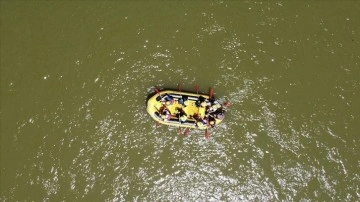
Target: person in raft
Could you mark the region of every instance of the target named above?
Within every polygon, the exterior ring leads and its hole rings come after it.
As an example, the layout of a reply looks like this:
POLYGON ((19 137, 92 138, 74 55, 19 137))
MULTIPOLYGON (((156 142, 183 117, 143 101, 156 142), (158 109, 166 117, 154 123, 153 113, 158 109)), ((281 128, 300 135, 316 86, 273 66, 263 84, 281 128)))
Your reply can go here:
POLYGON ((187 115, 182 108, 176 108, 176 114, 179 119, 179 122, 182 123, 186 122, 187 118, 187 115))
POLYGON ((218 107, 216 104, 212 104, 207 110, 206 112, 209 113, 215 113, 217 111, 218 107))
POLYGON ((196 123, 196 127, 201 128, 202 128, 206 127, 207 123, 207 120, 203 119, 199 118, 201 119, 198 119, 196 123))
POLYGON ((169 109, 168 111, 165 107, 165 110, 164 108, 161 114, 161 118, 165 121, 166 121, 170 120, 171 116, 170 111, 169 113, 169 109))
POLYGON ((197 107, 205 108, 207 107, 211 105, 209 104, 211 104, 209 100, 201 96, 200 96, 196 102, 197 103, 195 103, 197 107))
POLYGON ((215 127, 216 123, 216 121, 214 117, 210 116, 209 115, 208 122, 208 126, 209 124, 212 128, 215 127))
POLYGON ((178 100, 179 104, 183 105, 183 107, 187 107, 189 105, 188 96, 184 96, 184 95, 178 100))
POLYGON ((168 106, 173 104, 175 102, 174 98, 170 95, 166 94, 165 96, 161 98, 161 102, 166 105, 168 106))

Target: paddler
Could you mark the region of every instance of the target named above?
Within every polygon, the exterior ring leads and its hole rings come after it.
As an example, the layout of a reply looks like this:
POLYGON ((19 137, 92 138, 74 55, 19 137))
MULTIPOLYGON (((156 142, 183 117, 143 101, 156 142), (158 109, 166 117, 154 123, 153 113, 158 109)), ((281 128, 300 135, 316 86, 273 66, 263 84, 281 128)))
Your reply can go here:
POLYGON ((184 106, 182 107, 187 107, 189 105, 188 96, 183 96, 178 100, 179 104, 182 104, 184 106))
POLYGON ((207 121, 202 119, 199 119, 196 124, 196 128, 197 127, 201 129, 203 129, 207 127, 206 124, 207 126, 207 121))
POLYGON ((161 101, 162 103, 167 105, 167 106, 171 105, 175 102, 174 98, 170 95, 167 94, 163 97, 162 97, 161 101))
POLYGON ((165 121, 167 121, 171 119, 171 115, 169 111, 165 108, 164 108, 162 112, 161 118, 165 121))
POLYGON ((179 119, 180 119, 180 122, 183 123, 187 120, 187 116, 184 114, 182 114, 179 119))

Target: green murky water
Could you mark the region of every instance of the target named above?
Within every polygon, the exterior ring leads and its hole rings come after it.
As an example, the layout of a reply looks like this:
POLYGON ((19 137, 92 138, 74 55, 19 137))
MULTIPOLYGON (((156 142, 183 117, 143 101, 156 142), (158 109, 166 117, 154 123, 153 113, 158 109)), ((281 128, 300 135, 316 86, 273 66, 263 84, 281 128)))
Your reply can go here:
POLYGON ((1 201, 8 201, 188 201, 358 201, 360 197, 359 151, 360 111, 360 30, 359 17, 360 3, 356 1, 266 1, 262 2, 238 1, 187 2, 183 1, 156 2, 76 1, 4 1, 0 3, 1 28, 1 201), (185 138, 175 128, 164 126, 157 128, 145 109, 145 99, 155 86, 162 88, 175 88, 179 82, 183 90, 194 91, 195 84, 199 83, 201 92, 207 92, 210 86, 214 88, 216 97, 232 102, 224 123, 211 131, 210 142, 205 140, 203 132, 194 130, 185 138))

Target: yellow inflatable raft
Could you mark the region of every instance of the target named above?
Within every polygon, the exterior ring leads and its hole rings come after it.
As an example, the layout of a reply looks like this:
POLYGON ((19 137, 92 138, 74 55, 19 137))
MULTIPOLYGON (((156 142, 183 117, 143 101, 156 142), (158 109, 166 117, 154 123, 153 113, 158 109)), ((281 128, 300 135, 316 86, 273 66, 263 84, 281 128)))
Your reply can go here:
POLYGON ((163 91, 159 91, 154 95, 148 99, 147 104, 147 111, 154 120, 162 124, 181 127, 204 129, 214 127, 219 124, 223 120, 224 116, 224 110, 222 105, 216 100, 204 94, 198 94, 186 92, 182 92, 170 90, 163 91))

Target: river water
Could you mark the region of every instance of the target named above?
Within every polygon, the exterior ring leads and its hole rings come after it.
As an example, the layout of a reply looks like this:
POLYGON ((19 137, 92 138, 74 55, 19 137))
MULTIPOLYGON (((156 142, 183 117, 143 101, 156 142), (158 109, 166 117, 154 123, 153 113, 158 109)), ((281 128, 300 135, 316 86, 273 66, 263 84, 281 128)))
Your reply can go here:
POLYGON ((196 1, 123 1, 5 1, 0 4, 1 30, 1 201, 360 201, 360 148, 360 94, 360 1, 196 1), (231 103, 223 123, 210 131, 210 141, 205 140, 203 131, 191 130, 187 138, 180 134, 177 128, 162 126, 158 127, 147 113, 145 104, 147 96, 154 92, 154 85, 161 89, 176 88, 180 83, 183 91, 193 91, 196 84, 200 86, 199 91, 205 93, 213 86, 216 98, 231 103))

